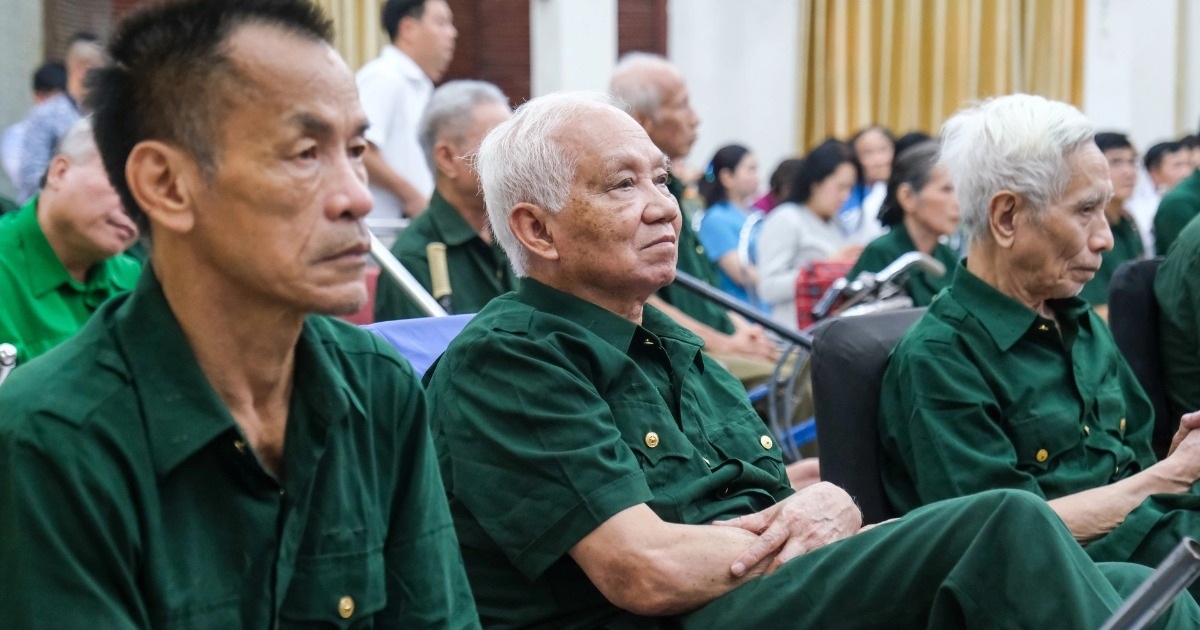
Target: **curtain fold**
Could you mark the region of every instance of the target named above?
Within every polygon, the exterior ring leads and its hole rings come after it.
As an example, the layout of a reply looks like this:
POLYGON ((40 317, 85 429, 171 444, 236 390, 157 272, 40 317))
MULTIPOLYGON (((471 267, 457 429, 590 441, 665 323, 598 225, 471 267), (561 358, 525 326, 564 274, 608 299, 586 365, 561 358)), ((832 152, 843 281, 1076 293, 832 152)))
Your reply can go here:
POLYGON ((1083 95, 1083 61, 1086 0, 802 0, 800 28, 798 147, 805 151, 829 136, 844 138, 863 126, 878 122, 901 134, 916 129, 935 134, 946 118, 971 101, 1014 92, 1029 92, 1081 106, 1083 95))
POLYGON ((352 70, 356 70, 378 55, 383 46, 388 41, 380 23, 380 14, 384 0, 313 0, 335 24, 335 38, 334 45, 352 70))

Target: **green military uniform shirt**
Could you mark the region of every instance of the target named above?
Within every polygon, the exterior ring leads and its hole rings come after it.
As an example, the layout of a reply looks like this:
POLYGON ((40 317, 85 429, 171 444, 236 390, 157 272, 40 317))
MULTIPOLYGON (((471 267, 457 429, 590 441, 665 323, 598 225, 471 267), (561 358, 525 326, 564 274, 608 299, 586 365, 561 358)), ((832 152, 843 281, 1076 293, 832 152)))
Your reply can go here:
MULTIPOLYGON (((875 239, 865 247, 857 262, 847 275, 847 279, 852 280, 864 271, 875 272, 880 271, 904 254, 917 250, 905 226, 901 223, 894 224, 888 233, 875 239)), ((914 306, 927 306, 941 289, 949 285, 958 264, 958 254, 952 249, 939 241, 931 252, 931 256, 943 264, 947 270, 943 276, 935 278, 920 269, 914 269, 909 272, 905 292, 912 298, 914 306)))
MULTIPOLYGON (((885 372, 880 401, 881 474, 890 501, 902 513, 936 501, 996 488, 1024 489, 1048 500, 1114 483, 1156 463, 1151 444, 1154 411, 1102 320, 1079 298, 1050 301, 1058 325, 995 289, 961 266, 952 283, 896 347, 885 372)), ((1128 560, 1153 566, 1165 556, 1189 528, 1200 528, 1195 516, 1200 504, 1194 496, 1156 495, 1134 510, 1120 527, 1086 548, 1096 560, 1128 560), (1170 520, 1184 527, 1173 531, 1170 520)))
MULTIPOLYGON (((1095 628, 1145 576, 1140 567, 1092 564, 1047 505, 1025 493, 998 492, 923 508, 908 517, 800 556, 770 576, 754 579, 688 614, 662 618, 635 617, 610 604, 568 554, 571 548, 616 513, 644 502, 664 521, 697 525, 760 510, 791 494, 777 447, 749 405, 737 381, 700 350, 700 340, 651 307, 645 307, 641 326, 527 278, 517 291, 491 301, 452 344, 428 378, 431 423, 463 555, 484 624, 489 627, 580 628, 611 627, 943 627, 958 626, 1095 628), (997 562, 996 549, 1029 549, 1032 562, 997 562)), ((1200 620, 1194 601, 1173 609, 1170 627, 1194 627, 1200 620)))
POLYGON ((85 283, 72 278, 51 247, 37 220, 35 196, 18 211, 0 219, 0 343, 13 343, 17 349, 18 366, 54 347, 75 333, 101 304, 111 296, 132 289, 142 268, 139 262, 125 255, 118 255, 94 266, 85 283))
POLYGON ((327 317, 308 317, 296 348, 293 387, 286 431, 282 482, 266 471, 199 366, 149 267, 134 292, 107 302, 75 337, 13 375, 0 389, 0 573, 0 628, 297 628, 302 627, 409 628, 477 626, 426 423, 422 391, 410 367, 376 336, 327 317))
POLYGON ((1154 290, 1160 309, 1159 322, 1160 345, 1168 405, 1173 417, 1177 418, 1182 414, 1200 409, 1200 221, 1193 220, 1180 234, 1176 246, 1168 255, 1157 272, 1154 290))
POLYGON ((1144 246, 1139 232, 1133 219, 1123 215, 1117 223, 1109 223, 1114 241, 1113 248, 1102 254, 1102 264, 1092 280, 1083 287, 1079 296, 1093 306, 1108 304, 1108 294, 1112 277, 1118 267, 1125 262, 1141 259, 1144 255, 1144 246))
MULTIPOLYGON (((425 212, 412 221, 400 235, 391 251, 428 292, 433 289, 426 248, 429 243, 440 242, 446 245, 447 264, 452 294, 452 308, 455 313, 476 313, 493 298, 516 288, 516 280, 509 261, 497 243, 488 244, 476 233, 457 210, 435 191, 425 212)), ((421 317, 427 315, 403 291, 397 283, 385 274, 380 275, 374 312, 376 321, 421 317)))
MULTIPOLYGON (((659 290, 657 295, 690 317, 724 334, 731 334, 736 330, 727 312, 720 306, 676 284, 671 284, 659 290)), ((715 287, 719 285, 715 266, 708 258, 703 247, 689 222, 684 217, 680 231, 678 247, 677 269, 693 276, 715 287)), ((682 214, 682 197, 685 187, 682 181, 672 174, 668 181, 668 187, 671 193, 681 205, 682 214)))
POLYGON ((1181 232, 1193 218, 1200 214, 1200 170, 1196 170, 1164 195, 1154 216, 1153 223, 1156 255, 1164 256, 1181 232))

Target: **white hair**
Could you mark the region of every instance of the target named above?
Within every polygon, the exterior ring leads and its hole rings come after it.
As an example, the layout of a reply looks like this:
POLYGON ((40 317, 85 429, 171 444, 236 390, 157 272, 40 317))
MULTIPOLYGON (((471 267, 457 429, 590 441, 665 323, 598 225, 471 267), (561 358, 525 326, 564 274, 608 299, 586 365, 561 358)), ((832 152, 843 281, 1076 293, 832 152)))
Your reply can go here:
POLYGON ((1014 94, 986 100, 958 112, 944 124, 941 130, 941 163, 947 168, 961 206, 963 232, 969 240, 981 239, 988 234, 988 210, 991 199, 1000 191, 1009 190, 1021 195, 1031 206, 1035 216, 1040 216, 1048 206, 1065 194, 1070 177, 1067 160, 1070 155, 1093 142, 1094 126, 1079 110, 1068 104, 1026 94, 1014 94))
POLYGON ((511 118, 493 129, 483 140, 475 158, 491 228, 496 240, 507 254, 517 277, 525 277, 527 273, 527 254, 509 227, 508 218, 514 207, 522 203, 530 203, 555 213, 567 204, 580 156, 566 153, 561 143, 563 131, 573 125, 584 124, 586 114, 617 105, 609 95, 597 92, 566 92, 547 95, 533 99, 520 106, 511 118))
POLYGON ((430 168, 436 174, 437 168, 434 158, 434 147, 440 138, 450 138, 456 142, 461 141, 473 120, 474 111, 478 106, 493 103, 509 108, 508 99, 500 89, 492 83, 476 80, 455 80, 443 84, 434 91, 418 126, 418 139, 430 168))
POLYGON ((92 157, 98 157, 98 150, 95 141, 90 117, 83 117, 75 122, 62 137, 56 146, 55 155, 64 155, 73 162, 80 162, 92 157))
POLYGON ((644 115, 656 120, 665 97, 662 82, 653 79, 650 75, 655 73, 672 75, 678 77, 683 77, 676 66, 660 55, 643 52, 630 52, 621 57, 615 67, 610 81, 609 92, 623 103, 623 109, 632 115, 644 115))

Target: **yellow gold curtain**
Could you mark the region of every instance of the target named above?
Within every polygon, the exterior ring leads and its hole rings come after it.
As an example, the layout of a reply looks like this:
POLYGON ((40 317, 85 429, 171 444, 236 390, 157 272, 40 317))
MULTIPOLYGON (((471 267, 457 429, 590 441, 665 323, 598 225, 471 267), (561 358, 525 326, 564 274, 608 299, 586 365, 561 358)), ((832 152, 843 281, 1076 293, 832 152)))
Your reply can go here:
POLYGON ((970 101, 1013 92, 1027 92, 1082 105, 1085 0, 805 0, 801 9, 797 146, 805 151, 829 136, 845 138, 859 128, 878 122, 900 134, 917 128, 935 134, 944 120, 970 101))
POLYGON ((334 45, 354 71, 378 55, 382 47, 388 41, 380 23, 380 13, 384 0, 313 0, 334 22, 336 33, 334 45))

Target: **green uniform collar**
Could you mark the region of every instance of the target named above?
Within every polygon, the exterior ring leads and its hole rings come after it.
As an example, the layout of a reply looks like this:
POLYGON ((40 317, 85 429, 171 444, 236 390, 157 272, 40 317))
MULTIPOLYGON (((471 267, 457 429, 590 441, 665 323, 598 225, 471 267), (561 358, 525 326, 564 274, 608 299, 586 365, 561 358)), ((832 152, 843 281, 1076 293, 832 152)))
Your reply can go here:
POLYGON ((89 274, 89 280, 86 285, 73 279, 50 245, 37 219, 38 196, 34 196, 14 215, 9 226, 26 252, 26 272, 30 289, 35 297, 41 298, 67 284, 81 294, 87 294, 93 289, 108 289, 110 284, 116 289, 123 291, 132 288, 132 279, 128 280, 120 274, 105 273, 101 268, 109 264, 107 260, 96 264, 89 274))
MULTIPOLYGON (((112 325, 125 362, 112 355, 97 357, 100 364, 119 371, 127 371, 131 381, 137 383, 139 403, 147 419, 147 437, 156 472, 163 477, 221 434, 237 427, 233 417, 202 371, 167 301, 151 265, 146 265, 136 290, 119 306, 112 325)), ((331 418, 347 416, 350 405, 349 387, 340 371, 331 368, 338 363, 317 342, 310 320, 306 320, 296 351, 291 409, 300 398, 311 408, 321 429, 327 427, 331 418)))
POLYGON ((480 235, 467 223, 458 210, 447 201, 436 189, 432 195, 426 213, 442 238, 442 242, 448 246, 455 246, 464 244, 476 238, 480 235))
MULTIPOLYGON (((1040 317, 1037 313, 978 278, 968 270, 965 258, 956 271, 952 284, 955 299, 972 315, 976 317, 1000 350, 1007 351, 1034 325, 1048 325, 1052 323, 1040 317)), ((1072 321, 1085 326, 1089 325, 1088 303, 1076 297, 1057 300, 1049 300, 1048 304, 1065 322, 1072 321)))
MULTIPOLYGON (((698 350, 703 346, 703 341, 697 336, 680 326, 660 311, 649 305, 644 305, 642 326, 640 326, 601 307, 570 294, 560 291, 531 278, 521 278, 517 291, 520 301, 536 309, 548 312, 582 326, 622 352, 627 353, 634 341, 646 336, 670 339, 693 346, 698 350)), ((697 363, 703 371, 703 363, 697 351, 697 363)))

